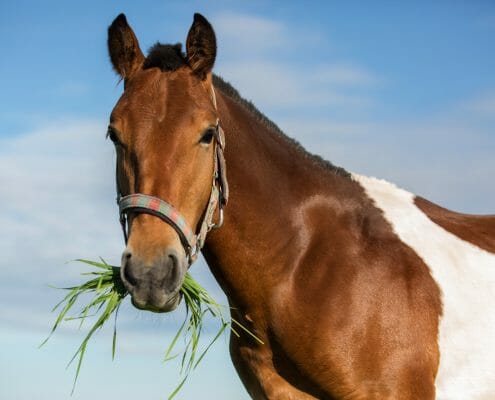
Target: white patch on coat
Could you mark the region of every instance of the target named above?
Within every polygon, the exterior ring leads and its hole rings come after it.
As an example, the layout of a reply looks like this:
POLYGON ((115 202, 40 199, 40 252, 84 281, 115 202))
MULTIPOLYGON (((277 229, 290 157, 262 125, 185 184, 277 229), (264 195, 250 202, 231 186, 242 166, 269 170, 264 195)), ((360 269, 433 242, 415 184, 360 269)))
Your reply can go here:
POLYGON ((495 399, 495 255, 459 238, 433 222, 414 203, 414 195, 385 181, 353 174, 353 179, 361 184, 376 206, 383 211, 385 217, 401 240, 415 251, 427 265, 442 294, 443 315, 440 319, 439 332, 440 363, 436 381, 437 400, 470 400, 495 399))

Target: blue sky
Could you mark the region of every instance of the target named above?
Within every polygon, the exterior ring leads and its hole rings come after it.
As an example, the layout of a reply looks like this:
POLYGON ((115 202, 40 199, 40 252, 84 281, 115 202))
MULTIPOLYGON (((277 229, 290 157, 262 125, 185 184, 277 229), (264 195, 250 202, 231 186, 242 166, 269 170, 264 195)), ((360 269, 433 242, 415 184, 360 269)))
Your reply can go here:
MULTIPOLYGON (((75 283, 82 268, 65 261, 80 257, 94 258, 102 256, 116 264, 123 246, 114 200, 113 147, 104 139, 107 118, 122 89, 110 67, 106 50, 106 28, 117 14, 124 11, 145 50, 156 41, 184 42, 194 12, 200 11, 214 24, 219 48, 215 71, 233 84, 290 135, 314 152, 354 172, 382 177, 449 208, 472 213, 493 213, 495 151, 495 3, 488 1, 382 2, 289 2, 173 1, 67 2, 47 0, 0 3, 0 51, 0 184, 3 202, 0 212, 1 239, 0 244, 0 398, 5 399, 68 398, 74 370, 64 368, 83 335, 68 325, 42 350, 36 349, 54 321, 49 310, 61 295, 45 285, 75 283)), ((91 345, 74 398, 164 398, 177 381, 176 365, 161 365, 161 358, 171 335, 181 319, 180 313, 160 317, 125 307, 120 317, 120 342, 117 360, 110 362, 110 332, 104 329, 91 345)), ((247 399, 228 358, 226 340, 222 338, 178 398, 247 399)), ((195 275, 221 301, 225 301, 202 260, 192 268, 195 275)))

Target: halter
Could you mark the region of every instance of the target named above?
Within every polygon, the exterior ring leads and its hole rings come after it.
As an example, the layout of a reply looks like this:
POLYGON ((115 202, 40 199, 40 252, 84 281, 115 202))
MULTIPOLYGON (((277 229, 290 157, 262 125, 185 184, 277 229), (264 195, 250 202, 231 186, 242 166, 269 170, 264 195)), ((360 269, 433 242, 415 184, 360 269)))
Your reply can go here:
MULTIPOLYGON (((225 135, 217 119, 214 138, 214 170, 210 195, 209 199, 202 217, 202 223, 197 233, 191 229, 183 215, 171 204, 159 198, 146 194, 138 193, 122 196, 118 191, 117 202, 119 206, 120 220, 126 245, 128 240, 128 213, 144 213, 153 215, 161 219, 172 227, 177 233, 185 250, 190 265, 196 260, 210 230, 221 227, 223 223, 223 208, 227 203, 229 194, 224 154, 225 142, 225 135), (214 211, 218 207, 219 213, 218 222, 213 222, 214 211)), ((216 102, 215 93, 213 88, 213 102, 216 109, 216 102)))

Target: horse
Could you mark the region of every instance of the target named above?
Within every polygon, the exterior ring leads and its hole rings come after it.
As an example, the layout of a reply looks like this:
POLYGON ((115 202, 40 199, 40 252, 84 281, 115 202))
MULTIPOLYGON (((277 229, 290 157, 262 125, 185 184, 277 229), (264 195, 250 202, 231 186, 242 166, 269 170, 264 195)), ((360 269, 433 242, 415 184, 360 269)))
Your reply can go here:
POLYGON ((263 341, 263 345, 247 336, 230 337, 230 357, 248 393, 255 399, 494 399, 495 391, 495 215, 475 216, 450 211, 382 180, 354 174, 304 150, 212 70, 217 52, 215 33, 210 23, 200 14, 195 14, 183 52, 181 45, 155 44, 145 57, 125 16, 121 13, 108 28, 108 47, 112 66, 124 83, 123 93, 111 112, 108 135, 115 145, 117 157, 117 184, 122 225, 127 239, 122 258, 122 279, 137 308, 160 312, 173 311, 182 299, 179 291, 186 272, 200 251, 228 299, 232 315, 263 341))

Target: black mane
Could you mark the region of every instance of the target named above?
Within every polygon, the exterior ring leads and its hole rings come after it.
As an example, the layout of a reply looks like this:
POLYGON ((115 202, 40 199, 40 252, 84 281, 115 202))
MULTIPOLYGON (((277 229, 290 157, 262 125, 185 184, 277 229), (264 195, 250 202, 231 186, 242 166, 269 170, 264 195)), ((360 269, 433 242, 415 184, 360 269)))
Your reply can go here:
MULTIPOLYGON (((217 75, 213 75, 213 81, 214 87, 232 99, 241 104, 254 115, 257 119, 274 132, 284 139, 287 144, 295 148, 306 158, 314 162, 314 164, 329 170, 338 175, 348 177, 351 175, 344 169, 337 166, 317 155, 310 153, 296 140, 287 136, 278 126, 261 112, 258 109, 251 101, 244 99, 234 87, 217 75)), ((143 69, 158 68, 163 71, 174 71, 187 64, 187 57, 182 50, 182 45, 179 43, 173 45, 168 44, 157 43, 151 47, 143 65, 143 69)))

